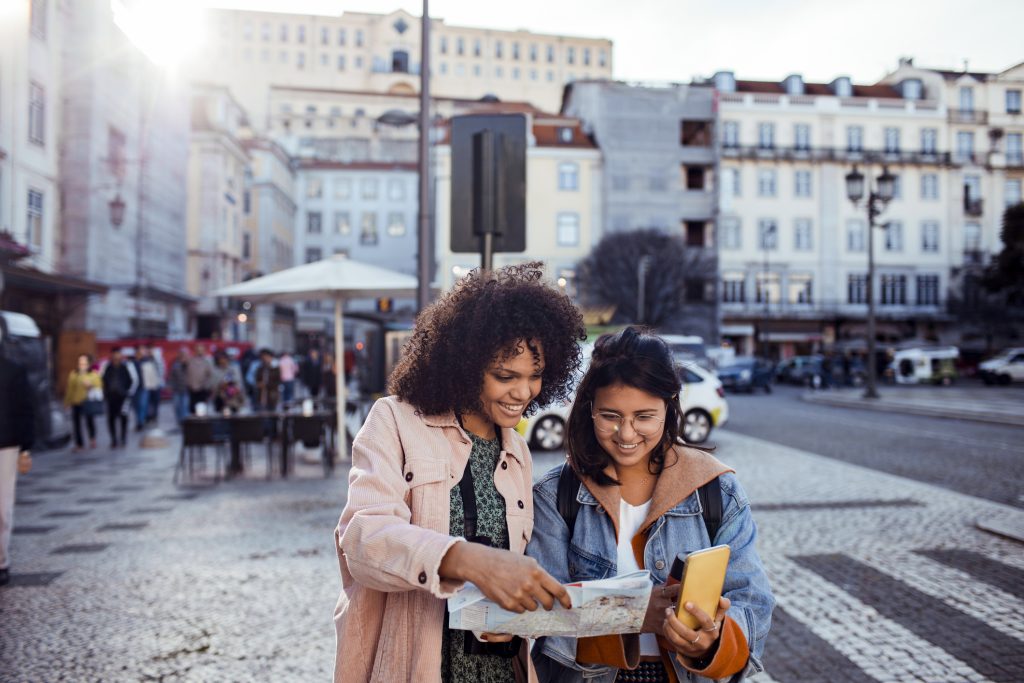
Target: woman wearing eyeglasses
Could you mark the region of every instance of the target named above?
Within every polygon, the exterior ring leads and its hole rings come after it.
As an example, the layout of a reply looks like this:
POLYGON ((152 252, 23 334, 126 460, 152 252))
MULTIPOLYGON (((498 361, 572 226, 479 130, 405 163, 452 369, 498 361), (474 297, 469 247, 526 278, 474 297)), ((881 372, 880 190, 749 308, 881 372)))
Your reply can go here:
POLYGON ((567 428, 567 458, 573 472, 571 494, 580 504, 575 519, 563 517, 558 504, 561 465, 546 474, 534 487, 535 528, 527 550, 559 582, 601 579, 647 569, 655 583, 641 633, 578 639, 559 637, 541 638, 531 652, 541 681, 572 682, 585 680, 595 682, 739 680, 762 669, 761 657, 774 603, 763 566, 755 548, 756 530, 747 498, 731 469, 714 458, 708 450, 685 446, 681 436, 679 397, 680 384, 670 349, 659 337, 633 327, 597 339, 589 368, 579 386, 567 428), (673 607, 679 586, 665 586, 675 555, 727 543, 731 551, 722 598, 715 614, 707 614, 695 606, 685 606, 700 622, 699 629, 690 629, 677 618, 673 607), (698 489, 717 478, 722 515, 712 539, 703 514, 698 489))

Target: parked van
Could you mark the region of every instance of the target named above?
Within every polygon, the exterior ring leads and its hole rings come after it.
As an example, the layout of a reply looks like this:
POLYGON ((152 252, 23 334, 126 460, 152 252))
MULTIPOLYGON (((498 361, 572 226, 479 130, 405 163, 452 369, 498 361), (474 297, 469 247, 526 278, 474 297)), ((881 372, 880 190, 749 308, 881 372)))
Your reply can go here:
POLYGON ((25 367, 33 399, 36 441, 34 448, 52 448, 62 446, 70 440, 69 424, 60 403, 55 400, 50 380, 51 375, 46 346, 35 320, 21 313, 0 311, 0 353, 25 367))
POLYGON ((896 383, 901 384, 913 384, 928 383, 946 385, 951 385, 957 376, 955 361, 959 358, 959 350, 955 347, 933 347, 931 348, 913 348, 896 351, 890 368, 896 383))

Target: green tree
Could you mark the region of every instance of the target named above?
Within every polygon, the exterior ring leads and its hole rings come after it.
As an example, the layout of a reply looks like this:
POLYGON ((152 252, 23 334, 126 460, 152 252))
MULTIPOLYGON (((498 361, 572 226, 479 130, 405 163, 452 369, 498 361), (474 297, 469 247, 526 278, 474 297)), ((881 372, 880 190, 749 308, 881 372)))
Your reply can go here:
POLYGON ((1003 216, 1003 223, 1000 235, 1004 246, 1001 252, 995 256, 986 271, 983 280, 984 285, 990 292, 1004 296, 1004 304, 1011 307, 1024 307, 1024 203, 1019 203, 1006 209, 1003 216))

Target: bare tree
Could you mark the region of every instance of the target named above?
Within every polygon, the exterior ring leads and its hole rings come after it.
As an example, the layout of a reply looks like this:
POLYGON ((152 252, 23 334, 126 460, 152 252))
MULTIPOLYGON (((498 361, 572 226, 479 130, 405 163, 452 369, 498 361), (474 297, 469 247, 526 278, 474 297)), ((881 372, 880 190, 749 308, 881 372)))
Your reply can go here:
POLYGON ((615 305, 614 323, 642 322, 655 327, 662 327, 684 315, 688 302, 703 303, 706 284, 715 276, 715 262, 699 249, 688 249, 681 237, 671 236, 655 228, 607 234, 578 266, 581 292, 585 303, 592 305, 615 305), (643 257, 648 257, 644 281, 644 312, 638 311, 639 277, 643 257))

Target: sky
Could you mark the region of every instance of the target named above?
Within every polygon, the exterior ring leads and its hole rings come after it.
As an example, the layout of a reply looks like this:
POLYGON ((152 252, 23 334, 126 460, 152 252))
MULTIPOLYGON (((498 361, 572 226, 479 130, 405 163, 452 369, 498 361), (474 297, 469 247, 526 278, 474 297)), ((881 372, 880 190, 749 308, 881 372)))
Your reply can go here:
MULTIPOLYGON (((739 79, 780 80, 792 73, 801 73, 806 80, 829 82, 838 75, 850 75, 858 83, 873 83, 897 66, 900 56, 914 57, 915 65, 942 68, 963 68, 966 59, 970 71, 1000 71, 1024 61, 1024 0, 835 0, 516 0, 509 4, 486 0, 431 0, 430 15, 448 24, 497 29, 526 29, 534 32, 609 38, 614 42, 614 78, 627 81, 684 82, 722 70, 733 70, 739 79)), ((212 5, 282 12, 336 15, 344 11, 384 13, 401 8, 419 16, 423 2, 403 0, 204 0, 212 5)))

